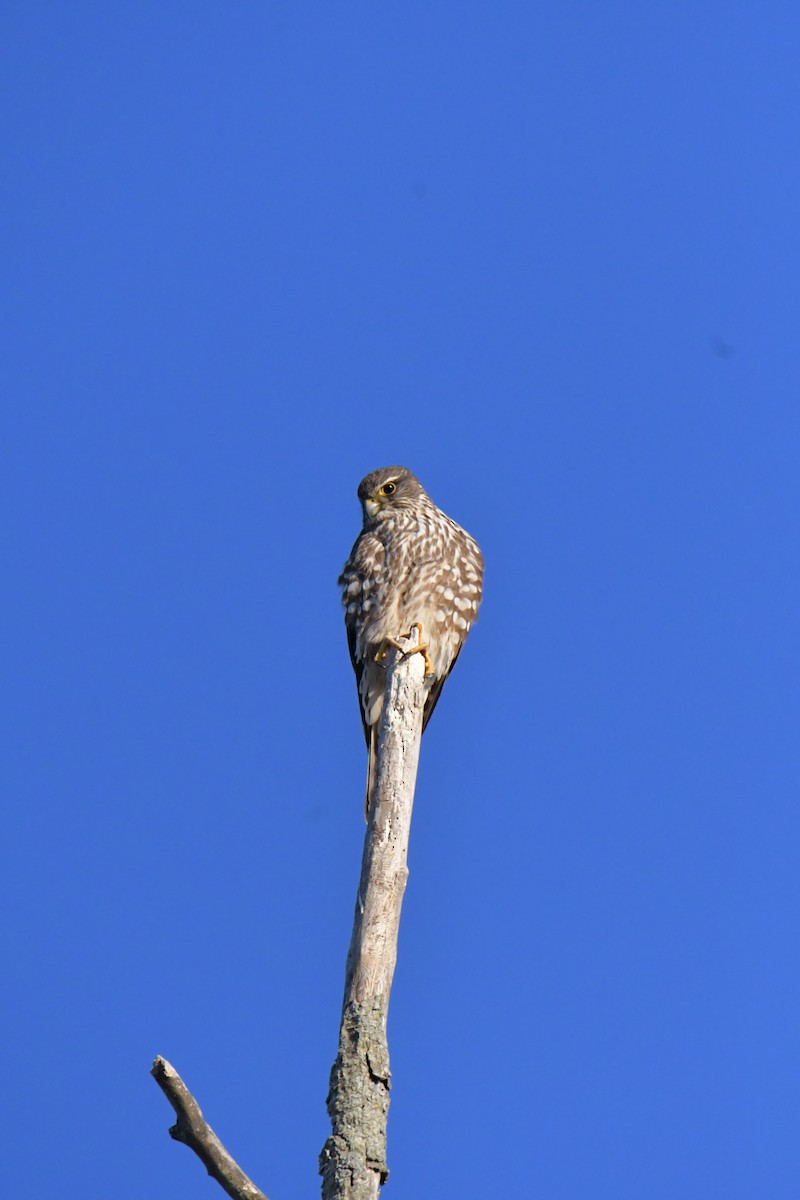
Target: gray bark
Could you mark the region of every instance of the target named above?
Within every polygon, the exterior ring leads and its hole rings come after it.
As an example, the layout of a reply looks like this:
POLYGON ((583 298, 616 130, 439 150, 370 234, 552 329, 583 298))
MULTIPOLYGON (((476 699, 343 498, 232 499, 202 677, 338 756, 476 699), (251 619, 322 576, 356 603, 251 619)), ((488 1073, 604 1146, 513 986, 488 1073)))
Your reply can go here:
POLYGON ((198 1104, 175 1069, 166 1060, 159 1056, 154 1061, 151 1073, 171 1104, 177 1116, 177 1122, 169 1130, 171 1137, 192 1149, 204 1164, 208 1172, 234 1200, 268 1200, 265 1196, 241 1169, 222 1144, 203 1116, 198 1104))
MULTIPOLYGON (((386 1033, 389 1000, 396 959, 401 905, 408 875, 407 852, 418 762, 425 694, 423 655, 392 650, 387 657, 387 683, 379 737, 375 786, 365 839, 353 930, 348 955, 338 1053, 332 1069, 327 1104, 333 1127, 320 1156, 323 1200, 376 1200, 388 1174, 386 1159, 386 1131, 390 1082, 389 1057, 386 1033)), ((418 644, 418 629, 398 643, 407 652, 418 644)))
MULTIPOLYGON (((389 1102, 390 1072, 386 1030, 389 999, 396 960, 400 913, 407 877, 407 853, 419 753, 425 695, 423 655, 411 652, 418 645, 419 632, 416 628, 387 654, 386 694, 381 721, 373 802, 368 818, 352 936, 347 961, 338 1055, 332 1069, 327 1105, 333 1128, 320 1156, 323 1200, 376 1200, 388 1174, 386 1162, 386 1126, 389 1102)), ((198 1104, 175 1069, 164 1058, 157 1057, 151 1072, 178 1116, 169 1131, 172 1138, 190 1147, 233 1200, 268 1200, 240 1168, 205 1121, 198 1104)))

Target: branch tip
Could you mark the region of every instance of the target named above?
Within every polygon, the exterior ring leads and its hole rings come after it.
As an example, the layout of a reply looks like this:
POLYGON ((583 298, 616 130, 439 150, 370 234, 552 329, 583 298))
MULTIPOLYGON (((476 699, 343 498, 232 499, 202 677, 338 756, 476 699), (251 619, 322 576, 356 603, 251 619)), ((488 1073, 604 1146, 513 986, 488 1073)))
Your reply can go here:
POLYGON ((174 1067, 161 1056, 157 1056, 152 1065, 151 1073, 176 1113, 178 1120, 169 1129, 170 1136, 193 1150, 200 1159, 208 1172, 223 1188, 233 1200, 267 1200, 267 1198, 240 1168, 203 1117, 198 1104, 174 1067))

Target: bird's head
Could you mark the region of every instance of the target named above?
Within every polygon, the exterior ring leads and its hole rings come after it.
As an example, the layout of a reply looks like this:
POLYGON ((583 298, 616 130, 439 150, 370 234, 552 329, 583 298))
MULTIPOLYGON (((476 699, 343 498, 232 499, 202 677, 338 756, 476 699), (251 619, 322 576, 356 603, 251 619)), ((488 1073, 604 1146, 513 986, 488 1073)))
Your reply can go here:
POLYGON ((363 478, 358 489, 358 496, 363 507, 365 525, 373 524, 383 514, 408 507, 425 494, 421 484, 411 471, 401 466, 388 466, 373 471, 363 478))

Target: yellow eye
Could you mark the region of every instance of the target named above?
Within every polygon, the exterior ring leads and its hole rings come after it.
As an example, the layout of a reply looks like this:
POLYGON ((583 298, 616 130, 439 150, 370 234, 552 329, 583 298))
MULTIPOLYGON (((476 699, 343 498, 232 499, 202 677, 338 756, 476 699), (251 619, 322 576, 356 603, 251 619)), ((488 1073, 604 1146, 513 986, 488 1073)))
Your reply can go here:
POLYGON ((396 490, 397 485, 394 481, 390 481, 382 485, 380 489, 381 494, 388 496, 392 495, 396 490))

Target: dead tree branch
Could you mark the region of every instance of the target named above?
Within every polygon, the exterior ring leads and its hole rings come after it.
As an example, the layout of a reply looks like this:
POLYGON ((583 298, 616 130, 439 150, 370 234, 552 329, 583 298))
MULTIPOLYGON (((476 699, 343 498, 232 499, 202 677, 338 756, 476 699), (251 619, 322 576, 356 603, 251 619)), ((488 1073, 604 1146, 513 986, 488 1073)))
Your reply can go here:
POLYGON ((323 1200, 376 1200, 389 1172, 386 1160, 386 1128, 389 1100, 390 1074, 386 1028, 390 992, 396 961, 401 905, 408 875, 407 853, 420 744, 425 693, 423 655, 409 652, 418 644, 418 631, 415 627, 407 639, 399 639, 404 652, 392 650, 387 660, 387 685, 380 730, 375 787, 365 840, 353 931, 348 954, 338 1054, 332 1069, 327 1105, 333 1128, 320 1156, 323 1200))
MULTIPOLYGON (((386 1030, 389 999, 396 960, 401 905, 408 875, 407 854, 419 753, 425 695, 423 654, 413 653, 420 634, 415 627, 387 657, 386 693, 381 722, 373 800, 366 833, 352 935, 347 960, 338 1054, 332 1069, 327 1105, 333 1128, 320 1156, 323 1200, 376 1200, 388 1174, 386 1162, 386 1128, 389 1100, 390 1074, 386 1030)), ((236 1163, 205 1120, 198 1105, 177 1072, 163 1057, 156 1057, 151 1072, 177 1114, 177 1122, 168 1130, 172 1138, 190 1147, 233 1200, 268 1200, 236 1163)))
POLYGON ((234 1200, 267 1200, 267 1198, 241 1169, 228 1152, 203 1117, 199 1106, 176 1070, 166 1060, 159 1056, 154 1061, 151 1073, 171 1104, 177 1116, 177 1122, 168 1130, 171 1137, 191 1148, 201 1160, 209 1173, 234 1200))

